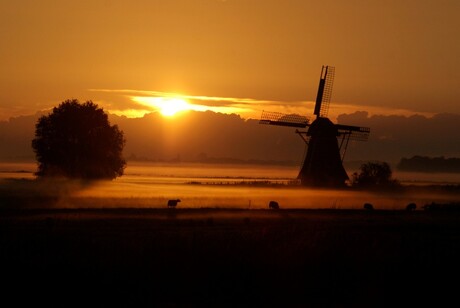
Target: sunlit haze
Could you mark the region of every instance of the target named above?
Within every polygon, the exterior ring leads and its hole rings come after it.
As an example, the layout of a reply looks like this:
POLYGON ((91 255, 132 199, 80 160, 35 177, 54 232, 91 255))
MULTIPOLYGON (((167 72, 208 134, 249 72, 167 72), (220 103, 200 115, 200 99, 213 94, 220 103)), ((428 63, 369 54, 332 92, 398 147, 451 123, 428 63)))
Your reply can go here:
POLYGON ((185 100, 178 98, 163 98, 141 97, 134 97, 133 100, 140 103, 150 107, 153 107, 161 112, 162 115, 167 116, 172 116, 179 112, 193 109, 193 106, 191 105, 185 100))
MULTIPOLYGON (((330 111, 333 121, 338 114, 365 110, 373 114, 413 114, 458 113, 460 69, 460 41, 457 31, 460 27, 460 2, 455 0, 385 1, 341 1, 217 0, 157 0, 115 1, 97 0, 88 2, 47 0, 43 1, 20 1, 4 0, 0 4, 0 120, 50 109, 66 99, 92 100, 109 112, 133 117, 142 116, 153 109, 131 99, 131 95, 94 91, 89 89, 133 89, 171 93, 192 96, 251 99, 244 106, 222 101, 213 107, 210 100, 193 109, 216 107, 217 112, 236 113, 257 119, 263 109, 287 113, 294 112, 308 115, 312 113, 312 103, 315 99, 321 65, 331 65, 337 68, 330 111), (268 106, 264 102, 277 102, 276 106, 268 106)), ((187 99, 192 106, 201 104, 187 99)))

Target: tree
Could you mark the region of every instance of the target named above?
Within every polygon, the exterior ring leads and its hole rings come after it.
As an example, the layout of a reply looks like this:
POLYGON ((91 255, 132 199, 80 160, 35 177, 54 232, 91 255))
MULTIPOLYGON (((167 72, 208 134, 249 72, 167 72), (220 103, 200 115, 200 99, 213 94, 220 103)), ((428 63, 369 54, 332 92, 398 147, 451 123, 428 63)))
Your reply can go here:
POLYGON ((364 187, 385 187, 394 186, 398 184, 397 180, 392 179, 392 172, 391 168, 388 163, 384 162, 368 162, 361 165, 359 175, 356 171, 353 175, 353 179, 352 181, 353 185, 364 187))
POLYGON ((96 179, 113 179, 123 174, 126 163, 122 156, 122 151, 125 144, 123 133, 116 125, 111 126, 106 113, 90 100, 80 105, 79 100, 74 99, 64 101, 49 114, 40 118, 36 124, 35 137, 31 143, 38 163, 38 170, 35 175, 42 176, 63 176, 71 178, 96 179))

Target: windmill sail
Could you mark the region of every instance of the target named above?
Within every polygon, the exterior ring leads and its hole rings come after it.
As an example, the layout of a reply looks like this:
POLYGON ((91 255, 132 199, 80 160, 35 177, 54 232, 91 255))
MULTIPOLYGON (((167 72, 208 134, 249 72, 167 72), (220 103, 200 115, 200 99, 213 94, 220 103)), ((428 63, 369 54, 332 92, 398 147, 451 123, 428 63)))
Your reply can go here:
POLYGON ((322 68, 319 85, 314 112, 315 115, 319 117, 327 117, 328 112, 332 94, 332 90, 335 72, 335 67, 329 66, 323 66, 322 68))
POLYGON ((341 155, 342 162, 343 162, 347 149, 350 140, 359 141, 367 141, 370 133, 370 128, 366 127, 351 126, 349 125, 336 124, 335 127, 337 128, 338 136, 341 136, 341 140, 339 148, 341 155))
POLYGON ((370 128, 366 127, 351 126, 349 125, 336 124, 335 126, 336 126, 340 135, 344 135, 348 134, 350 140, 365 141, 367 141, 368 137, 370 133, 370 128))

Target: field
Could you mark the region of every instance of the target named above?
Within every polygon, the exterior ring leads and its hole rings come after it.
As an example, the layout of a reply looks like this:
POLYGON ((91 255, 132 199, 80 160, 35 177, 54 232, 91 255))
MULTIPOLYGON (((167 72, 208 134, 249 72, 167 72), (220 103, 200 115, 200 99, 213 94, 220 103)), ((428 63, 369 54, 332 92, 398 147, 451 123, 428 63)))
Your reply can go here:
POLYGON ((440 307, 457 298, 460 251, 460 212, 426 211, 300 210, 180 209, 50 209, 2 210, 0 214, 0 260, 3 285, 2 301, 11 303, 15 306, 44 304, 54 306, 158 306, 162 307, 187 306, 299 306, 370 307, 399 305, 402 301, 408 304, 435 304, 440 307))
POLYGON ((403 304, 444 306, 457 301, 458 278, 460 274, 460 192, 457 180, 432 186, 416 182, 398 191, 313 190, 284 184, 296 173, 292 168, 266 169, 252 169, 245 166, 211 168, 132 165, 121 179, 108 182, 88 182, 63 180, 43 181, 35 180, 29 167, 3 165, 0 174, 0 271, 2 282, 1 301, 12 306, 39 305, 56 306, 161 307, 194 306, 385 307, 403 304), (183 200, 176 209, 166 209, 166 200, 175 198, 183 200), (267 205, 270 200, 280 201, 281 210, 268 210, 267 205), (454 206, 427 209, 422 206, 434 203, 454 206), (374 211, 363 211, 363 202, 372 202, 374 211), (406 211, 405 207, 410 201, 417 204, 416 211, 406 211))

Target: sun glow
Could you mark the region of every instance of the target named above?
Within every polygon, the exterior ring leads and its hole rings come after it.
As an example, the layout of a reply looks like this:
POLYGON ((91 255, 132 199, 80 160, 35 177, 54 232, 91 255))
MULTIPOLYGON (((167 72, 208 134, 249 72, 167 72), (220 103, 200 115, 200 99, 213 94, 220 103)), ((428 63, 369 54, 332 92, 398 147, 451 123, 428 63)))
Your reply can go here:
MULTIPOLYGON (((157 111, 166 117, 172 117, 178 113, 181 113, 185 111, 197 111, 202 112, 209 111, 228 114, 241 114, 248 113, 251 109, 246 106, 249 102, 243 103, 235 102, 230 98, 199 96, 195 96, 176 94, 164 92, 152 92, 152 94, 165 94, 162 96, 128 96, 132 101, 142 106, 143 114, 144 114, 149 112, 144 112, 145 107, 151 111, 157 111), (206 104, 200 104, 196 102, 210 101, 212 103, 206 104), (234 103, 227 105, 225 103, 221 104, 223 102, 232 102, 234 103)), ((146 91, 142 91, 143 94, 146 91)))
POLYGON ((169 97, 134 97, 133 100, 144 105, 145 106, 152 107, 160 112, 164 116, 171 117, 180 112, 196 109, 186 100, 181 98, 169 97))
POLYGON ((160 109, 161 114, 165 116, 172 116, 179 112, 183 111, 190 110, 190 104, 186 101, 182 99, 174 98, 166 98, 168 99, 163 99, 160 109))

